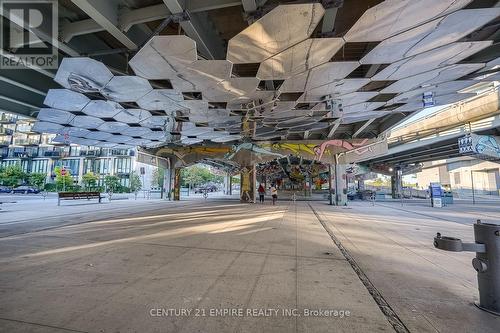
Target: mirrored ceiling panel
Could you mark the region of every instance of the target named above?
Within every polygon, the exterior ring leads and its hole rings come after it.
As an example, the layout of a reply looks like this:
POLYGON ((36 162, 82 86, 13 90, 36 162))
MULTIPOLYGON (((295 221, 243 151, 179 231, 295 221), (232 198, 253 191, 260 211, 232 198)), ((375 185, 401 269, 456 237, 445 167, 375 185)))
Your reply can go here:
POLYGON ((50 89, 47 93, 44 103, 47 106, 57 109, 69 111, 80 111, 89 103, 90 99, 84 95, 80 93, 66 89, 50 89))
POLYGON ((101 142, 98 140, 85 138, 81 137, 67 136, 60 136, 53 141, 55 141, 67 143, 69 142, 85 146, 94 146, 101 142))
POLYGON ((401 79, 434 69, 443 67, 454 64, 483 49, 491 45, 493 41, 481 41, 479 42, 462 42, 449 44, 430 51, 425 52, 420 54, 391 64, 373 76, 372 79, 381 81, 384 80, 396 80, 401 79))
POLYGON ((433 85, 426 86, 421 88, 402 93, 398 95, 388 102, 388 104, 393 103, 408 103, 409 101, 422 100, 424 93, 431 93, 435 96, 447 95, 453 93, 457 92, 478 83, 473 80, 461 80, 459 81, 451 81, 433 85))
POLYGON ((78 115, 73 117, 73 119, 69 124, 75 127, 78 127, 86 129, 97 129, 97 128, 105 123, 102 119, 91 116, 82 116, 78 115))
POLYGON ((205 90, 212 86, 217 84, 231 77, 232 63, 226 60, 198 60, 186 66, 176 77, 171 79, 172 86, 176 90, 186 92, 192 92, 205 90))
POLYGON ((173 126, 174 121, 173 117, 165 116, 153 116, 141 121, 140 120, 140 125, 145 127, 152 128, 172 128, 173 126))
POLYGON ((240 78, 232 78, 223 81, 214 86, 208 88, 202 92, 205 99, 210 102, 229 102, 235 99, 243 97, 255 91, 260 81, 256 78, 246 77, 242 77, 240 78))
POLYGON ((196 138, 182 137, 181 139, 181 143, 185 145, 192 145, 197 144, 203 142, 203 140, 201 139, 196 138))
POLYGON ((223 131, 210 131, 212 132, 207 132, 197 135, 197 138, 205 140, 216 139, 214 138, 219 138, 230 135, 229 132, 223 131))
POLYGON ((486 9, 477 9, 461 10, 448 15, 385 40, 380 43, 359 61, 363 64, 385 64, 394 62, 454 42, 466 36, 472 32, 500 15, 500 8, 490 8, 486 9))
MULTIPOLYGON (((55 79, 67 89, 50 90, 45 100, 46 109, 42 109, 38 117, 40 127, 70 138, 92 139, 115 146, 139 146, 149 147, 193 145, 255 140, 293 140, 314 138, 319 139, 332 138, 329 129, 335 119, 341 119, 342 124, 361 122, 403 112, 407 113, 421 110, 423 93, 432 92, 437 103, 442 104, 468 98, 468 93, 497 84, 491 80, 499 80, 497 69, 500 64, 490 38, 500 11, 498 7, 476 9, 478 1, 463 9, 470 1, 462 0, 385 0, 352 18, 352 28, 341 38, 343 31, 323 32, 319 24, 325 11, 323 5, 333 6, 328 1, 300 2, 286 5, 272 4, 255 13, 248 14, 249 27, 230 34, 226 59, 211 60, 203 49, 198 53, 195 40, 183 35, 163 35, 153 37, 131 58, 129 76, 115 76, 102 63, 90 58, 69 58, 64 60, 55 79), (255 135, 247 128, 246 124, 255 124, 255 135), (62 129, 57 129, 66 124, 74 126, 62 129)), ((366 127, 362 137, 376 137, 394 118, 388 117, 366 127)), ((363 123, 352 126, 342 126, 333 133, 333 139, 350 137, 353 128, 362 128, 363 123)), ((340 9, 336 15, 346 15, 340 9)))
POLYGON ((487 71, 496 70, 500 69, 500 57, 493 59, 486 63, 484 67, 480 72, 487 71))
POLYGON ((129 136, 113 134, 110 138, 107 139, 108 142, 117 143, 126 143, 131 140, 134 139, 130 136, 129 136))
POLYGON ((375 119, 383 117, 388 115, 392 113, 391 112, 381 111, 368 111, 370 112, 356 113, 350 114, 342 118, 342 124, 350 124, 354 123, 367 121, 371 119, 375 119))
POLYGON ((178 35, 170 35, 168 36, 156 36, 150 39, 147 44, 140 49, 137 53, 129 62, 136 75, 152 80, 158 80, 175 78, 180 70, 187 64, 191 63, 197 60, 196 45, 195 41, 186 36, 178 35))
POLYGON ((423 86, 436 84, 449 81, 455 80, 478 70, 485 66, 483 64, 456 64, 433 70, 413 76, 402 79, 397 81, 385 88, 381 90, 381 93, 400 93, 415 89, 423 86))
POLYGON ((233 63, 237 64, 246 63, 259 63, 276 54, 308 38, 312 33, 322 18, 325 11, 322 5, 318 3, 311 4, 283 5, 275 8, 258 20, 229 40, 227 51, 227 59, 233 63))
POLYGON ((102 118, 111 118, 118 114, 118 113, 123 111, 125 109, 121 105, 117 103, 112 101, 96 100, 92 100, 83 108, 82 112, 87 115, 102 118))
POLYGON ((223 136, 216 138, 211 139, 212 142, 221 143, 229 142, 239 140, 242 138, 240 135, 226 135, 228 136, 223 136))
POLYGON ((127 124, 118 122, 105 122, 97 128, 99 130, 104 132, 115 133, 120 133, 120 134, 131 127, 127 124))
POLYGON ((416 1, 400 0, 386 0, 375 6, 368 9, 343 37, 348 42, 359 42, 380 41, 444 15, 451 13, 462 8, 473 0, 420 0, 416 1))
POLYGON ((168 113, 179 110, 187 109, 186 108, 183 103, 184 99, 181 93, 173 89, 154 89, 149 93, 137 100, 137 104, 142 108, 148 110, 162 110, 168 113))
POLYGON ((383 106, 387 103, 384 102, 364 102, 366 103, 361 103, 355 104, 348 106, 343 107, 343 113, 345 114, 362 112, 371 111, 383 106))
MULTIPOLYGON (((453 103, 464 100, 468 98, 476 96, 476 94, 469 93, 465 93, 461 94, 454 93, 454 94, 443 95, 434 97, 434 105, 439 106, 448 104, 453 103)), ((411 112, 417 110, 423 109, 424 107, 422 100, 418 101, 412 101, 394 110, 394 112, 411 112)))
POLYGON ((360 65, 360 63, 356 61, 347 61, 343 62, 329 62, 314 68, 306 72, 286 80, 280 88, 280 92, 300 92, 308 90, 344 79, 348 75, 360 65))
POLYGON ((78 127, 64 127, 61 131, 60 133, 67 136, 78 137, 86 137, 92 132, 87 129, 82 128, 78 127))
POLYGON ((325 85, 316 87, 309 90, 304 93, 299 100, 302 101, 322 101, 327 96, 331 96, 328 98, 331 98, 356 91, 370 82, 370 79, 345 79, 343 80, 335 81, 325 85))
POLYGON ((60 124, 69 124, 71 121, 75 116, 71 113, 70 112, 56 109, 47 108, 43 108, 39 110, 37 117, 38 120, 60 124))
POLYGON ((338 50, 343 46, 344 42, 343 38, 312 38, 303 41, 268 59, 261 63, 256 77, 262 80, 277 80, 286 79, 329 61, 338 50))
POLYGON ((113 77, 113 75, 109 69, 102 63, 93 59, 76 57, 74 58, 64 58, 60 64, 54 80, 65 88, 80 92, 88 93, 99 92, 113 77))
POLYGON ((65 127, 59 124, 41 121, 37 121, 32 127, 32 131, 39 133, 44 133, 55 134, 60 133, 60 131, 65 127))
POLYGON ((102 148, 112 148, 116 147, 116 144, 115 143, 107 142, 100 142, 94 145, 94 146, 102 148))
POLYGON ((126 135, 128 135, 136 137, 143 137, 146 135, 151 133, 152 132, 151 129, 143 127, 131 127, 124 129, 119 133, 126 135))
POLYGON ((279 122, 276 126, 277 129, 284 129, 291 128, 299 126, 307 126, 315 123, 320 120, 312 117, 296 117, 291 119, 282 121, 283 122, 279 122))
POLYGON ((214 128, 220 128, 233 126, 237 125, 241 125, 241 117, 239 116, 230 116, 223 119, 217 119, 209 122, 208 125, 214 128))
POLYGON ((122 111, 113 116, 113 118, 117 121, 130 124, 137 124, 146 119, 151 117, 152 116, 150 112, 145 110, 139 109, 123 109, 122 111))
POLYGON ((82 136, 88 139, 93 139, 101 141, 105 141, 113 135, 110 133, 99 131, 90 131, 87 133, 89 134, 82 136))
POLYGON ((341 104, 342 107, 360 103, 365 102, 375 97, 380 94, 377 92, 355 92, 351 93, 345 94, 334 98, 334 101, 340 104, 341 104))
POLYGON ((143 135, 144 138, 147 139, 152 140, 165 141, 170 138, 170 134, 162 131, 150 131, 152 132, 143 135))
POLYGON ((132 139, 127 141, 126 143, 129 145, 138 146, 144 146, 151 143, 152 141, 147 139, 141 138, 132 138, 132 139))
POLYGON ((316 123, 304 126, 300 126, 288 129, 289 133, 300 133, 308 131, 313 131, 322 130, 327 128, 330 126, 328 122, 318 122, 316 123))
POLYGON ((103 89, 101 92, 101 94, 114 101, 119 102, 134 102, 148 93, 153 89, 149 81, 143 78, 136 76, 114 76, 109 82, 103 89))

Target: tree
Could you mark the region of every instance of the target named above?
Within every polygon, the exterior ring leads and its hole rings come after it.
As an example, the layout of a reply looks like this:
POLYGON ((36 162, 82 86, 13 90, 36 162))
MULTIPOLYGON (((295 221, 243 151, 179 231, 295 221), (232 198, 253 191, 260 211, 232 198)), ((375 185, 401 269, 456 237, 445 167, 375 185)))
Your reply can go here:
POLYGON ((100 177, 92 172, 88 172, 82 176, 82 182, 84 186, 85 189, 90 190, 90 188, 95 187, 99 178, 100 177))
POLYGON ((70 187, 73 185, 73 179, 71 175, 70 170, 64 169, 65 171, 63 175, 63 168, 57 166, 54 170, 56 175, 55 182, 57 186, 57 188, 61 189, 65 191, 70 187))
POLYGON ((113 175, 109 175, 105 177, 104 181, 108 195, 109 195, 109 200, 111 200, 111 198, 114 192, 116 192, 120 186, 120 181, 119 177, 113 175))
POLYGON ((137 199, 137 196, 138 192, 142 187, 142 183, 139 175, 134 171, 132 171, 129 176, 130 190, 130 191, 134 193, 135 199, 137 199))
POLYGON ((163 187, 164 183, 165 170, 162 168, 158 168, 154 170, 152 174, 151 185, 153 187, 163 187))
POLYGON ((16 186, 26 181, 27 175, 22 169, 19 163, 7 166, 0 171, 0 181, 3 185, 10 186, 16 186))
POLYGON ((223 181, 223 176, 215 174, 213 171, 206 167, 198 165, 195 165, 190 167, 182 169, 181 173, 182 183, 183 186, 196 186, 207 183, 212 182, 217 182, 219 183, 223 181))
POLYGON ((30 185, 34 186, 39 189, 43 188, 44 183, 45 184, 47 176, 45 173, 31 173, 29 176, 29 181, 30 185))

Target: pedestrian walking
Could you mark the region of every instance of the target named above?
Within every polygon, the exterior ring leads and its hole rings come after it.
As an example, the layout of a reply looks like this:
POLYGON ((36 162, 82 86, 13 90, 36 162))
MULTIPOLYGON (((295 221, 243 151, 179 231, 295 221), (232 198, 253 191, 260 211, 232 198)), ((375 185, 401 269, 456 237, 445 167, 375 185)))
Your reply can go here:
POLYGON ((270 189, 272 198, 272 203, 274 206, 277 200, 278 194, 276 186, 273 184, 270 189))
POLYGON ((261 203, 264 203, 265 193, 265 189, 263 185, 261 183, 258 189, 259 199, 260 204, 261 203))

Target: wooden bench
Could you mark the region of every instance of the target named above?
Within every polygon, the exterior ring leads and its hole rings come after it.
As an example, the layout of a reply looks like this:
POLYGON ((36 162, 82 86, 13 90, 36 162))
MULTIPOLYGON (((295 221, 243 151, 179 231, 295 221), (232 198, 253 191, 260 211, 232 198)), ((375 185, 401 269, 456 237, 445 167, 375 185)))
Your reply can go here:
POLYGON ((61 200, 81 200, 85 199, 87 200, 94 199, 98 199, 99 203, 101 203, 102 196, 101 196, 100 192, 59 192, 58 195, 58 206, 61 206, 60 205, 61 200))

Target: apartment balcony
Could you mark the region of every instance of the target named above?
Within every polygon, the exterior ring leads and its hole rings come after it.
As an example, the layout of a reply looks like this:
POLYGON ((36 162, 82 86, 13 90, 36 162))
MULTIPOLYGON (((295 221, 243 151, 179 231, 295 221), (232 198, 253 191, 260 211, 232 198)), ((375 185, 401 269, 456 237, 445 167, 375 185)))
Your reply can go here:
POLYGON ((14 140, 14 142, 15 145, 24 146, 37 146, 40 144, 40 140, 38 139, 30 139, 26 140, 20 139, 14 140))
POLYGON ((99 150, 81 150, 80 152, 80 156, 85 157, 98 157, 102 156, 102 152, 99 150))
POLYGON ((14 132, 12 129, 3 127, 0 127, 0 136, 11 136, 15 133, 14 132))
POLYGON ((12 157, 16 158, 27 159, 35 157, 37 157, 37 154, 32 152, 13 152, 12 157))
POLYGON ((53 158, 55 159, 68 157, 70 155, 66 152, 54 151, 45 151, 43 155, 43 157, 48 157, 53 158))

